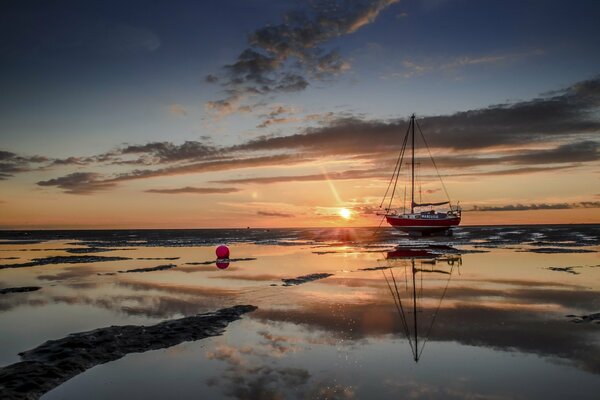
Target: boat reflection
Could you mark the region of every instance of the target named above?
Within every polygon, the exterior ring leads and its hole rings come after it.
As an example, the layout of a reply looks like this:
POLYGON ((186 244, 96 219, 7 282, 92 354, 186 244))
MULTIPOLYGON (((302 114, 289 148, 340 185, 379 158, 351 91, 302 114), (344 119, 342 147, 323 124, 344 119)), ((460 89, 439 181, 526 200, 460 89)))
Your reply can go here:
POLYGON ((429 246, 425 247, 398 247, 393 251, 387 253, 385 260, 389 268, 381 269, 400 318, 402 329, 409 343, 414 361, 418 363, 430 336, 455 269, 460 272, 459 268, 462 263, 461 254, 455 249, 448 246, 429 246), (437 299, 437 304, 430 302, 437 299), (424 306, 425 302, 432 303, 424 306), (443 280, 438 277, 444 275, 443 280), (434 295, 439 291, 439 296, 434 295))

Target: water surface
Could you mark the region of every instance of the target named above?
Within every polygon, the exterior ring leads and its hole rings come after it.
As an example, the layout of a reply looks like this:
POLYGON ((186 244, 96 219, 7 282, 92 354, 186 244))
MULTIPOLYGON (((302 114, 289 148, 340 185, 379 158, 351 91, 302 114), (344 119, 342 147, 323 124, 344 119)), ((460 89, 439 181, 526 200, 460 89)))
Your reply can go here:
POLYGON ((116 361, 93 367, 46 394, 43 398, 167 398, 339 398, 596 398, 600 390, 600 323, 580 318, 600 311, 600 226, 548 226, 540 227, 473 227, 457 229, 452 237, 412 239, 390 230, 352 229, 73 231, 0 232, 0 265, 21 267, 0 269, 0 288, 38 286, 36 291, 0 295, 0 367, 20 361, 18 353, 69 334, 114 325, 147 325, 239 304, 255 304, 259 309, 230 324, 223 336, 183 343, 166 349, 128 355, 116 361), (214 245, 228 243, 233 260, 227 266, 214 264, 214 245), (332 276, 294 286, 283 286, 282 279, 324 272, 332 276), (169 265, 169 269, 144 272, 125 271, 169 265))

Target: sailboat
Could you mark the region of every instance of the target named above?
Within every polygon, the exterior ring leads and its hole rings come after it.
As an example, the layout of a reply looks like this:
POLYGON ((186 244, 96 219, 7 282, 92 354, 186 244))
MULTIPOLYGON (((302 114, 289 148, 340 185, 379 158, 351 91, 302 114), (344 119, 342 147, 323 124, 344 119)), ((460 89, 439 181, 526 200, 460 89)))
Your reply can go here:
POLYGON ((409 234, 426 236, 435 233, 451 233, 451 228, 458 226, 461 221, 461 210, 458 204, 453 207, 446 188, 432 156, 424 136, 413 113, 410 119, 409 125, 403 140, 402 147, 393 173, 381 203, 380 210, 390 193, 388 206, 380 215, 384 215, 387 222, 393 227, 409 234), (415 126, 417 126, 421 137, 429 153, 430 158, 447 197, 447 201, 439 202, 415 202, 415 126), (392 202, 394 198, 409 139, 410 138, 411 157, 410 168, 410 213, 405 209, 401 210, 392 208, 392 202), (444 211, 438 211, 432 207, 448 205, 450 210, 444 211), (393 188, 390 192, 393 183, 393 188))

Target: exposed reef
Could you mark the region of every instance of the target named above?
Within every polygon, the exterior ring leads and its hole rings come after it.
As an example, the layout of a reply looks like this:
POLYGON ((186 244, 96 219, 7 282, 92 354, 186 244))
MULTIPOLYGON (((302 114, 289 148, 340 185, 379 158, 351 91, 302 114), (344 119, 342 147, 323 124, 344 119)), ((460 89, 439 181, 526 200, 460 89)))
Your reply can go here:
POLYGON ((41 287, 35 286, 27 286, 25 287, 20 287, 8 288, 0 289, 0 294, 2 295, 12 293, 19 293, 36 291, 40 289, 41 289, 41 287))
POLYGON ((548 267, 547 269, 551 271, 560 272, 564 272, 576 275, 581 274, 573 269, 577 267, 567 266, 569 267, 548 267))
POLYGON ((129 260, 132 258, 124 257, 88 256, 51 256, 53 257, 35 258, 30 261, 31 262, 10 264, 0 264, 0 269, 11 268, 18 268, 38 266, 54 264, 71 264, 90 263, 101 262, 116 261, 129 260))
POLYGON ((591 323, 600 324, 600 312, 596 313, 594 313, 587 315, 568 315, 565 317, 572 318, 571 322, 578 323, 591 323))
POLYGON ((75 333, 61 339, 48 341, 34 349, 19 353, 23 361, 0 368, 0 398, 8 400, 17 399, 37 399, 45 393, 75 376, 97 365, 119 359, 130 353, 137 353, 166 348, 188 341, 193 341, 223 334, 228 324, 241 318, 243 314, 254 311, 257 307, 250 305, 239 305, 213 312, 167 321, 151 326, 114 326, 96 329, 88 332, 75 333))
POLYGON ((541 247, 539 248, 533 248, 520 251, 523 252, 530 252, 546 254, 551 254, 572 253, 592 253, 597 252, 594 250, 577 248, 557 247, 541 247))
POLYGON ((162 271, 171 269, 177 267, 177 265, 175 264, 163 264, 165 265, 160 265, 155 267, 141 268, 127 270, 119 271, 117 272, 121 273, 138 273, 145 272, 162 271))
POLYGON ((392 268, 388 266, 379 266, 377 267, 373 267, 361 268, 357 270, 359 271, 369 271, 386 270, 392 268))
POLYGON ((67 252, 67 253, 76 254, 87 254, 103 252, 107 252, 119 250, 127 250, 125 249, 104 248, 96 247, 83 247, 81 248, 68 248, 63 250, 67 252))
POLYGON ((314 273, 316 274, 311 274, 297 277, 293 278, 281 279, 285 283, 281 286, 289 286, 298 285, 317 280, 323 279, 328 277, 333 276, 333 274, 327 273, 314 273))

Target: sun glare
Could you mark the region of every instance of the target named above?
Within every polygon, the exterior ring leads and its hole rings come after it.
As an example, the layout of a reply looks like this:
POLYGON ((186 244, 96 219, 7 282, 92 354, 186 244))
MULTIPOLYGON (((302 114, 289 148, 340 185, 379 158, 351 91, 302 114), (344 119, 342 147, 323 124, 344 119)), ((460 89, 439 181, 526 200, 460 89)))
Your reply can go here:
POLYGON ((341 217, 347 220, 351 218, 352 213, 349 209, 345 208, 340 208, 338 212, 341 217))

